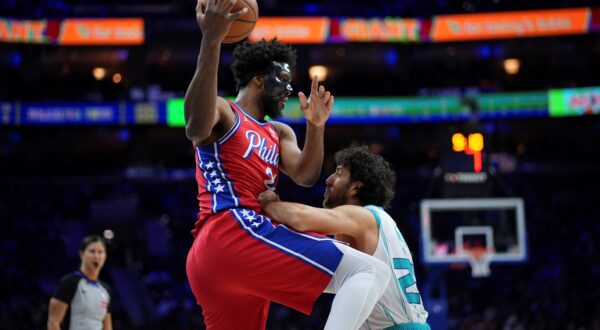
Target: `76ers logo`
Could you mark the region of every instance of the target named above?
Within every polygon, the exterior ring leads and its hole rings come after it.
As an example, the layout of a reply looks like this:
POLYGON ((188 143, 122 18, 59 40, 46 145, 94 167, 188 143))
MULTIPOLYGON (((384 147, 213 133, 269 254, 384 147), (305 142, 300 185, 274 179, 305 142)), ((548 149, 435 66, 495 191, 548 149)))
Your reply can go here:
POLYGON ((257 155, 262 159, 269 164, 276 166, 278 165, 279 159, 278 146, 277 144, 267 145, 267 139, 263 137, 258 133, 251 130, 247 130, 245 135, 249 142, 248 147, 243 156, 244 158, 248 158, 254 150, 257 150, 257 155))

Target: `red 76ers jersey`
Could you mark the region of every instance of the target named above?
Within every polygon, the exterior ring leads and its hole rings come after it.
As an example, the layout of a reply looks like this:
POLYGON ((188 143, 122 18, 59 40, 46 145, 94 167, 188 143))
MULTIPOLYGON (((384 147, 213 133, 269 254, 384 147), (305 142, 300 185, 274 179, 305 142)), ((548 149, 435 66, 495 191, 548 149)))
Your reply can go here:
POLYGON ((237 117, 236 121, 228 133, 213 144, 202 146, 196 146, 196 178, 198 185, 199 210, 197 228, 210 216, 226 209, 242 207, 260 211, 260 205, 257 200, 257 196, 266 189, 275 189, 278 180, 279 148, 279 136, 273 124, 269 122, 262 123, 254 119, 235 103, 229 102, 237 117))

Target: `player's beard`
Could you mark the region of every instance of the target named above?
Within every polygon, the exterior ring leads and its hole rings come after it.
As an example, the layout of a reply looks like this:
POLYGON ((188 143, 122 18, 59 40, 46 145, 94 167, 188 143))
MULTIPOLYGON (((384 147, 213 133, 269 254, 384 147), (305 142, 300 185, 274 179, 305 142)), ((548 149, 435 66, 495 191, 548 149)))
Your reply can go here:
POLYGON ((262 108, 264 112, 265 115, 268 116, 273 119, 281 116, 283 107, 280 107, 280 99, 274 97, 264 92, 261 98, 262 108))
POLYGON ((348 200, 348 195, 347 193, 350 186, 350 182, 344 187, 336 187, 334 188, 330 187, 328 192, 327 190, 323 201, 323 207, 331 209, 342 205, 346 205, 348 200))

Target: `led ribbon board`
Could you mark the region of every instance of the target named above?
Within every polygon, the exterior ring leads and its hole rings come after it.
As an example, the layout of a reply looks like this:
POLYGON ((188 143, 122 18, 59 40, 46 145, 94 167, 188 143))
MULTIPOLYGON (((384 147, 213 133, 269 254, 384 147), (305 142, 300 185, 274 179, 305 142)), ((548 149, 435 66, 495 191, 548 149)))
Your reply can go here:
POLYGON ((557 89, 549 90, 549 112, 551 117, 577 116, 586 115, 600 114, 600 87, 591 87, 587 88, 557 89))

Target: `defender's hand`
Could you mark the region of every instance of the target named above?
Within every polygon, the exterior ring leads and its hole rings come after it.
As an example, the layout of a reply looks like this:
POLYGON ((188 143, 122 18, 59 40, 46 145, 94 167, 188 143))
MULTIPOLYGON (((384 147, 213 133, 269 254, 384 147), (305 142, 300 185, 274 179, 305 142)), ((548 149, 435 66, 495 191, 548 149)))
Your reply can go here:
POLYGON ((247 6, 236 12, 230 12, 231 10, 238 0, 198 0, 196 8, 196 19, 204 37, 212 38, 217 41, 221 42, 227 34, 230 26, 233 21, 245 14, 248 10, 247 6))
POLYGON ((307 121, 312 124, 318 127, 324 126, 331 112, 334 102, 334 96, 321 85, 319 87, 317 76, 314 76, 311 84, 311 92, 308 100, 303 92, 298 93, 301 108, 307 121))
POLYGON ((263 207, 272 202, 278 202, 280 201, 279 197, 276 193, 271 190, 265 190, 258 196, 258 200, 262 207, 263 207))

